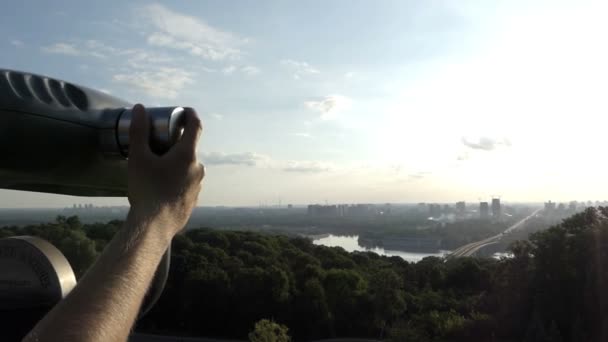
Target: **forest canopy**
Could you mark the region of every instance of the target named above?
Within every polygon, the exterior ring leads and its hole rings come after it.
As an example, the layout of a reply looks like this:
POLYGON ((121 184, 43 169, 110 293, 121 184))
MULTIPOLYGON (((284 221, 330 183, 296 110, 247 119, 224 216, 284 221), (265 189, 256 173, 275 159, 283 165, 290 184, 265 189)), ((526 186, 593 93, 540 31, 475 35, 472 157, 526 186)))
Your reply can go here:
MULTIPOLYGON (((272 330, 286 338, 288 332, 292 340, 301 341, 333 337, 363 337, 387 339, 395 341, 459 341, 482 340, 567 341, 607 340, 608 325, 604 324, 608 302, 603 293, 608 284, 608 208, 588 208, 547 230, 532 234, 528 240, 515 242, 511 247, 513 257, 499 260, 486 258, 426 258, 417 263, 409 263, 397 257, 380 256, 370 252, 349 253, 340 248, 313 245, 309 239, 243 231, 212 230, 207 228, 191 229, 173 238, 170 278, 159 301, 146 317, 138 322, 136 331, 163 334, 247 339, 252 336, 263 336, 263 331, 272 330)), ((76 216, 68 217, 59 216, 54 222, 21 227, 13 226, 0 228, 0 236, 33 235, 47 239, 64 253, 79 279, 122 225, 121 221, 83 225, 76 216)))

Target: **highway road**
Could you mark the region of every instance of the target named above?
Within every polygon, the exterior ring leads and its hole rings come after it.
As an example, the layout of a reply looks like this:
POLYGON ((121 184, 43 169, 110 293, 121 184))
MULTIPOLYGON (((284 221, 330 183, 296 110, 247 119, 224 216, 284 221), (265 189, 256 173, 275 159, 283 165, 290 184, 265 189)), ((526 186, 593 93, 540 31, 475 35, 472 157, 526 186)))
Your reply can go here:
POLYGON ((480 249, 488 245, 498 243, 503 236, 505 234, 518 229, 522 227, 527 220, 533 217, 543 209, 538 209, 529 215, 506 229, 504 232, 491 237, 462 246, 453 251, 447 256, 448 258, 455 257, 471 256, 475 253, 480 249))

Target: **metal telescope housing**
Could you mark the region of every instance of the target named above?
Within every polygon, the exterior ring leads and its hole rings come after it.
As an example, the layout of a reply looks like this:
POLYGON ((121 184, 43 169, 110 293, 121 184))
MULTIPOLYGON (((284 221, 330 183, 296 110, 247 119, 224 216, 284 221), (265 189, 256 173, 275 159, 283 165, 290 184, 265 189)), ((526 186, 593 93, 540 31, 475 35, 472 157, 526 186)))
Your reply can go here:
MULTIPOLYGON (((0 69, 0 161, 0 188, 82 196, 126 196, 127 182, 125 161, 128 154, 131 113, 131 104, 106 93, 45 76, 16 71, 0 69)), ((164 154, 179 138, 183 131, 185 107, 155 107, 146 109, 150 122, 150 147, 156 154, 164 154)))

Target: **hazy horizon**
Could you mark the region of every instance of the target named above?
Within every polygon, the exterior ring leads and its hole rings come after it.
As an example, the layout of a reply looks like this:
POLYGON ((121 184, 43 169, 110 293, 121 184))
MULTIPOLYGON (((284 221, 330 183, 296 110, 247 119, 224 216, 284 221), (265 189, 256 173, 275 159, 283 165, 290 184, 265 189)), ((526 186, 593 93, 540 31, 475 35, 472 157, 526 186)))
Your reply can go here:
MULTIPOLYGON (((206 128, 198 149, 208 172, 198 205, 256 206, 260 203, 327 203, 472 202, 498 195, 508 202, 564 202, 572 200, 603 200, 608 189, 607 164, 604 157, 608 103, 603 99, 608 91, 608 47, 601 43, 608 28, 604 17, 608 4, 590 1, 554 2, 452 2, 382 1, 378 2, 324 1, 290 2, 276 1, 230 4, 207 1, 182 3, 143 1, 124 3, 115 0, 88 4, 66 1, 17 4, 1 14, 0 29, 5 32, 0 67, 50 75, 150 106, 175 104, 196 107, 206 128)), ((128 205, 127 199, 78 197, 0 190, 0 207, 66 207, 78 202, 99 205, 128 205)))
MULTIPOLYGON (((265 202, 249 205, 227 205, 219 204, 215 205, 199 204, 194 208, 203 209, 225 208, 230 209, 246 208, 250 209, 263 208, 277 209, 280 208, 286 209, 289 204, 296 208, 305 208, 310 205, 357 205, 357 204, 382 206, 388 204, 398 206, 415 206, 421 204, 429 205, 434 204, 449 205, 453 206, 459 201, 436 201, 404 202, 332 202, 334 203, 318 201, 317 202, 301 203, 291 203, 265 202)), ((110 208, 114 207, 119 208, 129 208, 129 203, 104 203, 100 198, 82 197, 73 197, 74 201, 67 205, 45 206, 0 206, 0 210, 16 210, 20 209, 29 210, 42 210, 73 209, 75 205, 93 204, 94 208, 110 208)), ((599 201, 602 206, 606 200, 594 199, 581 200, 573 199, 565 201, 555 201, 550 199, 543 201, 507 201, 501 199, 501 205, 526 205, 541 206, 550 201, 558 204, 562 203, 568 205, 571 201, 575 201, 581 205, 585 205, 589 202, 592 202, 594 207, 599 201)), ((468 210, 479 208, 480 202, 491 202, 491 198, 472 201, 464 201, 468 210)), ((76 209, 88 210, 88 208, 77 208, 76 209)))

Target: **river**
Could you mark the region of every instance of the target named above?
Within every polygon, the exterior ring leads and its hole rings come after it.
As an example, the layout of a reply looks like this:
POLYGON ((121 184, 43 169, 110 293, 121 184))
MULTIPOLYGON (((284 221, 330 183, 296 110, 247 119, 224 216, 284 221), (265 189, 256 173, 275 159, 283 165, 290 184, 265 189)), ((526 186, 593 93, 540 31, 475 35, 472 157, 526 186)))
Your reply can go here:
POLYGON ((368 248, 358 245, 358 235, 349 236, 345 236, 331 235, 312 240, 315 245, 322 245, 330 247, 341 247, 349 252, 360 251, 368 251, 387 256, 397 256, 409 262, 418 262, 425 257, 432 256, 440 257, 446 254, 450 251, 439 251, 435 253, 410 252, 404 251, 386 250, 382 248, 368 248))

